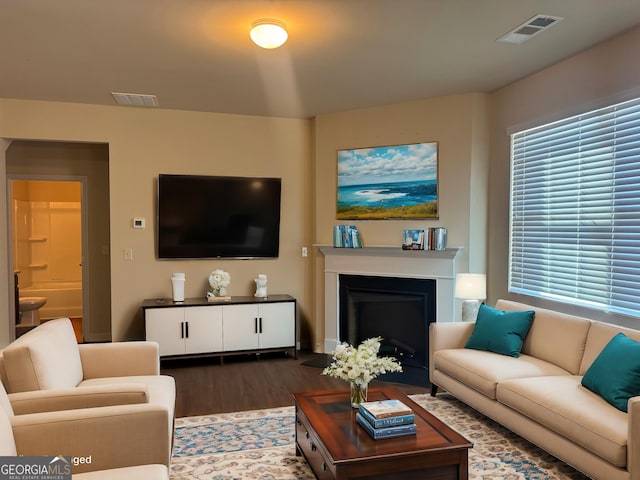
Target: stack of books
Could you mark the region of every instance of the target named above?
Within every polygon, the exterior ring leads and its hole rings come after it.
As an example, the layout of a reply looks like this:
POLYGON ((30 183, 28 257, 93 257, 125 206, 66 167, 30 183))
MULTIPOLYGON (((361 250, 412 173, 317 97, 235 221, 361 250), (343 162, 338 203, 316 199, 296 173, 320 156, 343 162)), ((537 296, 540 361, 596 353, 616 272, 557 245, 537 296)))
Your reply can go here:
POLYGON ((406 435, 416 434, 416 429, 414 413, 411 409, 399 400, 392 399, 372 402, 365 402, 360 405, 359 410, 356 414, 356 420, 369 434, 372 438, 377 439, 389 438, 406 435))

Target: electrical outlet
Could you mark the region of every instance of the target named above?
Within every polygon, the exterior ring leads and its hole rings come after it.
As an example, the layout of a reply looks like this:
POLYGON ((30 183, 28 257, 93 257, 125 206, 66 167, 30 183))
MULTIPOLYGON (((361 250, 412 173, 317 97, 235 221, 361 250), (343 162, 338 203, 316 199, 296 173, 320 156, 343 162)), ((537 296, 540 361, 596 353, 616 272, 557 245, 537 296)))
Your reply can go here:
POLYGON ((123 252, 123 259, 126 261, 132 261, 133 257, 133 249, 131 248, 125 248, 123 252))
POLYGON ((305 246, 303 246, 301 250, 302 257, 307 257, 308 255, 308 248, 305 246))

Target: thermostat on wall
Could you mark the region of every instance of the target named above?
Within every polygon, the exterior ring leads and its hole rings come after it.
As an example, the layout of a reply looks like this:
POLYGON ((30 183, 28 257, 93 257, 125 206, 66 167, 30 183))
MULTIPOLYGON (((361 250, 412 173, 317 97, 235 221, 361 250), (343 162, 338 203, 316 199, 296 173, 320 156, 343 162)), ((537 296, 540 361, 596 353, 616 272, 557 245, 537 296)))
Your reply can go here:
POLYGON ((132 224, 133 228, 138 229, 144 229, 145 227, 145 219, 143 218, 134 218, 132 224))

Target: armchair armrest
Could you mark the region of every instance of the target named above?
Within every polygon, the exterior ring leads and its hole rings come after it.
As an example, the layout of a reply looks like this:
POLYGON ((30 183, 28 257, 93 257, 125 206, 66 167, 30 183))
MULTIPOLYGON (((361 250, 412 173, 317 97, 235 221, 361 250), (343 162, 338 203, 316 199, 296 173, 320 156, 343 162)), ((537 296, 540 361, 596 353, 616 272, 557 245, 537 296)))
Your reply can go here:
POLYGON ((640 448, 640 396, 632 397, 628 402, 628 429, 627 452, 627 469, 630 473, 630 480, 636 480, 640 479, 640 451, 637 449, 640 448))
POLYGON ((159 347, 156 342, 144 341, 136 341, 134 342, 120 342, 78 345, 82 366, 84 379, 111 377, 155 375, 160 375, 159 347))
POLYGON ((144 403, 148 403, 148 390, 146 385, 139 383, 119 384, 79 387, 64 389, 58 389, 42 390, 9 394, 9 399, 15 415, 86 408, 144 403))
POLYGON ((167 434, 169 419, 166 409, 150 404, 138 404, 30 414, 10 417, 18 455, 65 455, 82 458, 86 461, 73 466, 73 474, 89 471, 110 469, 137 465, 162 464, 169 466, 170 456, 170 440, 167 434))

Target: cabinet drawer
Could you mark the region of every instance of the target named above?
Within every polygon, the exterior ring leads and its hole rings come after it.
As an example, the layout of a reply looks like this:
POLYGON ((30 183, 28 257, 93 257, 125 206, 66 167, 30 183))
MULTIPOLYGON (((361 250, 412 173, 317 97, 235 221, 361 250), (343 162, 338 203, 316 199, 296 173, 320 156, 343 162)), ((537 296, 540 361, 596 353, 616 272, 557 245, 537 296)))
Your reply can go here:
POLYGON ((315 435, 298 416, 296 419, 296 439, 299 449, 303 454, 315 475, 320 480, 332 480, 335 478, 332 471, 332 464, 328 458, 328 455, 315 435))

